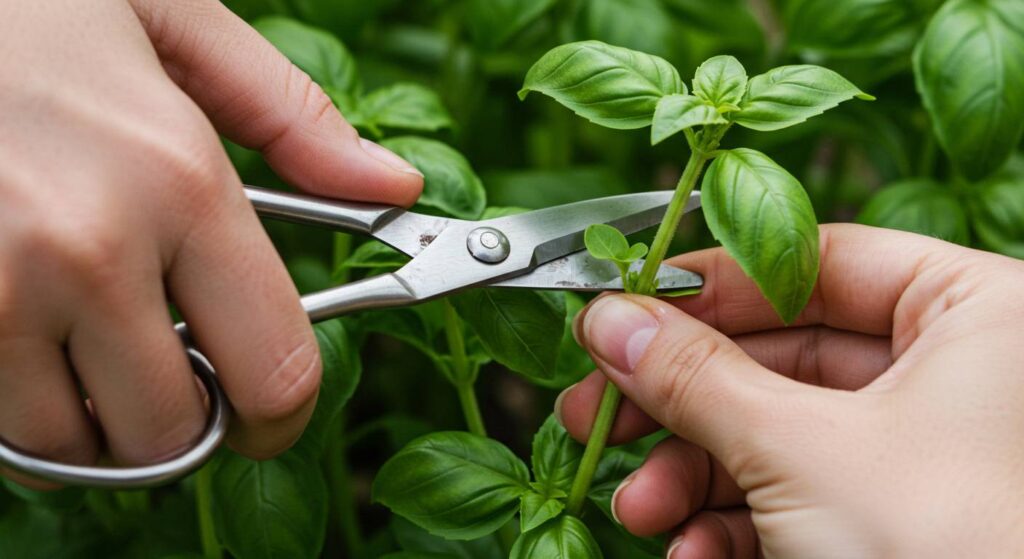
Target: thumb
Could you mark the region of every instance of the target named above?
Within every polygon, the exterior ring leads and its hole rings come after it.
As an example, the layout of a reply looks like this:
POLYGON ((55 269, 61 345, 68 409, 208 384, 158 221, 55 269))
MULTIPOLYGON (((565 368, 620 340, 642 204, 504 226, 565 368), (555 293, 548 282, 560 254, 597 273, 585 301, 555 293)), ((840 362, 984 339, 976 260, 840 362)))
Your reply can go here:
POLYGON ((710 451, 734 474, 752 457, 779 447, 777 438, 800 429, 799 424, 806 424, 811 401, 817 396, 813 391, 822 389, 804 385, 767 370, 752 359, 727 337, 669 304, 653 298, 631 295, 612 295, 598 299, 584 313, 578 336, 601 370, 629 399, 668 429, 710 451))
POLYGON ((261 151, 269 164, 287 182, 307 192, 361 201, 389 203, 410 206, 422 191, 422 174, 402 158, 373 142, 360 138, 355 130, 342 116, 322 89, 252 28, 216 0, 186 0, 175 2, 156 0, 133 0, 132 4, 169 74, 206 114, 220 132, 243 146, 261 151))

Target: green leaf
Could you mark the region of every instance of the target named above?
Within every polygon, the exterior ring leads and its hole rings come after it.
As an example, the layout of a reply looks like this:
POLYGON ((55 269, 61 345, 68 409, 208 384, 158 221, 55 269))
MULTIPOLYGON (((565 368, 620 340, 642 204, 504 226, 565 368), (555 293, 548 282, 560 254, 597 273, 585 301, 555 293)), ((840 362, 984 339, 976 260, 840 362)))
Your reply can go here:
POLYGON ((962 204, 950 189, 928 179, 914 179, 887 186, 872 197, 862 210, 856 221, 864 224, 924 234, 964 245, 969 243, 969 230, 966 212, 962 204))
POLYGON ((432 131, 452 127, 453 123, 451 117, 436 93, 430 89, 414 83, 399 83, 373 91, 360 100, 358 104, 358 113, 362 124, 375 128, 383 127, 409 130, 432 131))
POLYGON ((372 240, 361 245, 341 264, 340 269, 345 270, 352 269, 385 270, 396 269, 408 263, 409 257, 395 249, 378 241, 372 240))
POLYGON ((527 466, 504 446, 496 441, 463 432, 435 432, 412 442, 382 466, 373 484, 373 499, 432 533, 450 539, 469 540, 492 533, 510 520, 518 508, 520 496, 529 490, 527 466))
POLYGON ((819 263, 818 229, 814 212, 807 194, 795 178, 764 154, 751 149, 737 149, 724 152, 713 161, 702 182, 702 204, 705 217, 711 232, 755 282, 784 322, 791 323, 808 302, 817 278, 819 263))
POLYGON ((574 440, 551 414, 534 437, 532 447, 532 468, 540 493, 544 496, 551 496, 557 491, 566 492, 570 490, 583 453, 583 446, 574 440))
POLYGON ((721 112, 725 112, 723 108, 739 107, 745 95, 748 81, 745 68, 734 56, 720 55, 708 59, 697 68, 693 85, 694 95, 707 101, 721 112))
POLYGON ((823 55, 865 58, 903 53, 910 49, 923 26, 925 10, 906 0, 789 0, 781 14, 787 31, 787 38, 792 49, 823 55))
POLYGON ((1018 155, 1011 160, 1009 165, 971 191, 970 210, 973 228, 983 247, 1016 258, 1024 259, 1024 156, 1018 155))
POLYGON ((681 36, 671 17, 665 10, 660 0, 596 0, 581 3, 582 8, 578 18, 579 36, 599 40, 605 43, 663 57, 670 58, 685 47, 685 38, 681 36))
POLYGON ((307 25, 286 17, 272 16, 259 19, 252 23, 253 27, 297 66, 309 75, 314 81, 325 88, 330 87, 335 93, 350 96, 357 95, 360 87, 355 60, 346 48, 334 35, 312 26, 307 25))
POLYGON ((625 236, 616 228, 606 224, 592 224, 585 229, 584 242, 589 253, 595 258, 602 260, 620 261, 625 259, 630 248, 625 236))
POLYGON ((940 143, 961 173, 971 180, 979 180, 999 169, 1020 141, 1024 130, 1024 3, 1017 0, 950 0, 935 15, 914 52, 914 69, 917 86, 940 143))
POLYGON ((463 219, 477 219, 486 205, 486 194, 482 183, 466 159, 454 149, 439 141, 411 136, 403 136, 383 140, 381 144, 397 154, 421 171, 424 175, 424 189, 417 205, 433 208, 449 215, 463 219))
POLYGON ((565 506, 564 502, 560 500, 548 497, 534 491, 530 491, 521 497, 520 514, 520 530, 523 534, 540 526, 549 520, 556 517, 564 510, 565 506))
POLYGON ((677 133, 696 126, 703 126, 729 123, 714 106, 696 96, 675 94, 663 97, 658 103, 653 120, 651 134, 651 144, 655 145, 677 133))
POLYGON ((631 263, 641 259, 647 254, 648 248, 646 244, 640 243, 635 243, 629 247, 629 249, 625 255, 625 261, 631 263))
POLYGON ((337 319, 318 324, 314 327, 322 362, 322 375, 320 391, 314 412, 297 446, 313 444, 317 455, 324 448, 326 436, 331 426, 355 391, 361 378, 361 365, 358 348, 351 341, 344 322, 337 319))
POLYGON ((687 35, 694 36, 706 35, 713 46, 720 45, 717 50, 731 50, 741 49, 759 52, 765 49, 764 40, 764 33, 758 20, 754 15, 749 0, 716 0, 712 2, 705 0, 662 0, 662 4, 674 15, 680 23, 686 26, 687 35))
POLYGON ((555 5, 556 0, 468 0, 467 25, 475 44, 485 49, 493 49, 501 46, 555 5))
POLYGON ((563 331, 565 312, 564 298, 557 294, 526 290, 480 288, 466 291, 448 298, 455 307, 460 317, 468 323, 479 337, 485 348, 498 362, 512 370, 531 378, 550 379, 554 376, 563 331))
POLYGON ((518 97, 524 100, 530 91, 537 91, 553 98, 579 115, 595 123, 609 128, 626 129, 642 128, 651 124, 657 102, 663 96, 676 93, 686 93, 686 88, 674 67, 662 58, 596 41, 584 41, 559 46, 549 51, 530 68, 518 97))
POLYGON ((738 111, 727 114, 727 118, 745 127, 762 131, 778 130, 801 123, 814 116, 819 115, 845 101, 855 98, 873 100, 872 96, 864 93, 840 75, 828 69, 812 65, 794 65, 779 67, 750 79, 747 92, 738 111))
POLYGON ((433 554, 456 559, 504 559, 508 556, 502 551, 499 540, 493 535, 469 541, 448 540, 432 534, 399 516, 393 516, 390 525, 390 531, 398 545, 406 552, 433 554))
POLYGON ((598 559, 603 556, 588 528, 577 518, 565 514, 531 531, 521 534, 515 543, 509 555, 510 559, 598 559))
POLYGON ((530 211, 529 209, 520 207, 510 206, 493 207, 493 206, 485 209, 480 219, 485 220, 494 219, 524 213, 530 211))
POLYGON ((227 451, 216 459, 213 474, 213 510, 218 537, 221 543, 233 556, 246 558, 315 557, 319 555, 325 537, 327 518, 327 489, 318 460, 305 453, 292 450, 270 460, 256 462, 227 451))

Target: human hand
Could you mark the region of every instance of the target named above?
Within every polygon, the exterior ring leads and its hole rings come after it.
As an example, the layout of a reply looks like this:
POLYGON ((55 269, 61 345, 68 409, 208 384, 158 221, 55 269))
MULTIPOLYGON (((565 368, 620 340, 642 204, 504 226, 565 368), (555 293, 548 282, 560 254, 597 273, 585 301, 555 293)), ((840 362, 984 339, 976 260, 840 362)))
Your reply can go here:
POLYGON ((213 363, 236 412, 228 442, 239 452, 255 458, 270 457, 297 439, 312 411, 319 385, 320 361, 315 338, 288 275, 246 199, 214 129, 241 145, 260 150, 273 168, 292 185, 320 195, 411 205, 422 189, 422 176, 398 156, 358 137, 322 91, 251 28, 215 0, 54 1, 7 2, 0 6, 0 82, 0 314, 0 437, 23 450, 53 460, 79 464, 95 463, 104 442, 116 463, 147 464, 176 455, 195 442, 205 422, 202 395, 172 325, 167 296, 182 313, 197 344, 213 363), (88 407, 80 397, 76 377, 89 397, 88 407))
POLYGON ((1024 263, 911 234, 850 225, 821 227, 821 273, 809 305, 793 327, 785 328, 755 286, 721 248, 680 256, 670 263, 703 273, 707 284, 701 296, 666 301, 630 295, 602 296, 577 317, 577 336, 605 374, 595 373, 561 395, 555 412, 574 437, 585 441, 607 376, 626 396, 609 439, 617 445, 666 427, 676 434, 657 445, 639 470, 622 482, 613 499, 614 514, 629 531, 643 536, 676 530, 669 546, 669 559, 728 557, 1014 557, 1024 556, 1024 505, 1018 491, 1024 484, 1024 351, 1024 263))

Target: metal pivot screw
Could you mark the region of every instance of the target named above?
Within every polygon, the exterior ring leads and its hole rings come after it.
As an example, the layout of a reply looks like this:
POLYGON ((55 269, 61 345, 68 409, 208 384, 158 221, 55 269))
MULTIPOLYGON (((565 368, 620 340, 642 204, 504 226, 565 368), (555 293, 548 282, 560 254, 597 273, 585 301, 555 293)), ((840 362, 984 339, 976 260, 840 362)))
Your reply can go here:
POLYGON ((510 245, 506 236, 498 230, 490 227, 479 227, 470 232, 467 237, 467 247, 472 256, 481 262, 490 263, 499 263, 506 259, 510 252, 510 245))

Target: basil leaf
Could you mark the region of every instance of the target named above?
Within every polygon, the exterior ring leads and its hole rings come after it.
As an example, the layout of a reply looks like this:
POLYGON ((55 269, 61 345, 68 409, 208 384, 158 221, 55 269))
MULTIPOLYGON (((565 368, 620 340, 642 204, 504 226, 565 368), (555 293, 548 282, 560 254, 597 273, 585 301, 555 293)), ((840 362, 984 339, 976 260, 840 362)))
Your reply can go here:
POLYGON ((727 124, 728 122, 715 108, 696 96, 676 94, 665 96, 658 102, 653 120, 651 134, 651 144, 655 145, 675 134, 689 128, 717 124, 727 124))
POLYGON ((504 446, 496 441, 463 432, 435 432, 412 442, 382 466, 373 484, 373 499, 432 533, 450 539, 469 540, 492 533, 510 520, 518 508, 520 496, 529 490, 527 466, 504 446))
POLYGON ((298 67, 309 75, 314 81, 325 88, 330 87, 335 93, 348 96, 354 96, 358 94, 360 86, 355 60, 348 50, 334 35, 315 27, 307 25, 286 17, 270 16, 253 21, 252 26, 298 67))
POLYGON ((873 100, 872 96, 864 93, 840 75, 823 67, 811 65, 793 65, 779 67, 750 79, 747 92, 738 111, 727 114, 727 118, 745 127, 761 131, 772 131, 799 124, 836 106, 842 102, 855 98, 873 100))
POLYGON ((507 206, 493 207, 493 206, 485 209, 480 219, 485 220, 494 219, 524 213, 530 211, 530 209, 512 206, 507 206))
POLYGON ((359 123, 377 131, 382 127, 412 130, 431 131, 452 127, 453 123, 451 117, 438 96, 433 90, 414 83, 400 83, 375 90, 361 99, 358 104, 359 123))
POLYGON ((908 51, 913 45, 922 27, 924 11, 907 0, 789 0, 785 5, 782 16, 787 32, 790 48, 822 55, 858 57, 862 58, 896 54, 908 51))
POLYGON ((535 436, 532 445, 532 467, 538 491, 544 496, 550 496, 559 491, 567 493, 570 489, 583 454, 583 446, 574 440, 554 417, 550 415, 535 436))
POLYGON ((566 310, 566 314, 555 374, 552 379, 537 384, 550 388, 565 388, 579 381, 596 368, 587 351, 580 347, 575 340, 572 330, 573 321, 585 305, 585 301, 577 294, 565 291, 564 295, 566 310))
POLYGON ((528 72, 523 87, 519 92, 520 99, 525 99, 529 92, 536 91, 549 96, 581 116, 597 124, 614 129, 634 129, 650 125, 657 102, 662 96, 675 93, 686 93, 686 88, 674 67, 662 58, 596 41, 583 41, 555 47, 534 64, 528 72))
POLYGON ((326 436, 332 425, 358 386, 361 376, 361 365, 358 349, 351 341, 344 322, 336 319, 315 325, 314 330, 319 347, 322 363, 322 375, 320 391, 313 414, 297 446, 314 445, 316 456, 324 448, 326 436))
POLYGON ((616 228, 605 224, 592 224, 585 229, 584 242, 589 253, 597 259, 614 261, 624 259, 630 248, 625 236, 616 228))
POLYGON ((555 5, 556 0, 469 0, 468 4, 467 19, 468 27, 475 44, 484 49, 493 49, 501 46, 555 5))
POLYGON ((598 0, 582 3, 582 10, 579 16, 579 36, 599 40, 605 43, 668 58, 685 48, 677 28, 673 24, 672 18, 665 10, 660 0, 598 0), (629 24, 623 25, 626 20, 629 24))
POLYGON ((758 286, 785 323, 791 323, 808 302, 817 278, 819 263, 818 229, 814 212, 807 194, 795 178, 764 154, 751 149, 735 149, 724 152, 713 161, 702 182, 702 207, 710 230, 758 286))
POLYGON ((521 534, 513 546, 509 555, 510 559, 533 559, 542 557, 546 559, 601 559, 602 554, 588 528, 577 518, 565 514, 533 530, 521 534))
POLYGON ((693 87, 696 96, 707 101, 713 106, 721 109, 725 108, 738 107, 745 95, 748 80, 745 68, 735 57, 724 55, 709 58, 696 69, 693 87))
POLYGON ((520 512, 520 531, 524 533, 534 529, 560 514, 565 509, 565 504, 561 501, 557 499, 547 497, 534 491, 530 491, 521 497, 520 512))
POLYGON ((985 248, 1013 257, 1024 259, 1024 156, 1016 155, 1007 167, 986 181, 980 184, 971 192, 970 209, 972 224, 979 240, 985 248))
POLYGON ((865 206, 856 220, 860 223, 923 234, 964 245, 969 244, 969 232, 967 216, 962 204, 950 189, 928 179, 915 179, 894 184, 879 191, 865 206))
POLYGON ((371 240, 359 246, 340 266, 340 270, 356 269, 379 270, 391 270, 399 268, 409 262, 409 257, 397 250, 379 241, 371 240))
POLYGON ((424 189, 417 205, 436 209, 449 215, 462 219, 477 219, 486 205, 486 194, 482 183, 466 159, 454 149, 439 141, 411 136, 403 136, 383 140, 381 144, 397 154, 421 171, 424 175, 424 189))
POLYGON ((393 516, 390 525, 389 530, 401 549, 407 552, 433 554, 456 559, 505 559, 506 555, 502 550, 499 541, 493 535, 469 541, 449 540, 433 535, 412 523, 399 516, 393 516))
POLYGON ((662 4, 673 14, 680 23, 685 24, 690 35, 706 35, 723 47, 717 50, 734 50, 739 49, 760 52, 764 49, 764 32, 757 18, 752 12, 750 2, 746 0, 718 0, 711 2, 704 0, 662 0, 662 4))
POLYGON ((221 543, 233 556, 249 558, 314 557, 319 554, 325 537, 327 518, 327 489, 318 460, 305 453, 291 450, 271 460, 257 462, 230 452, 224 452, 214 461, 212 506, 218 537, 221 543))
POLYGON ((1024 132, 1024 3, 1017 0, 951 0, 944 5, 933 18, 914 52, 914 71, 918 90, 930 115, 937 138, 959 171, 970 180, 979 180, 1000 168, 1019 142, 1024 132))
POLYGON ((559 294, 525 290, 480 288, 463 292, 449 298, 459 314, 478 335, 485 348, 498 362, 512 370, 531 378, 550 379, 554 376, 563 330, 565 311, 564 298, 559 294))

